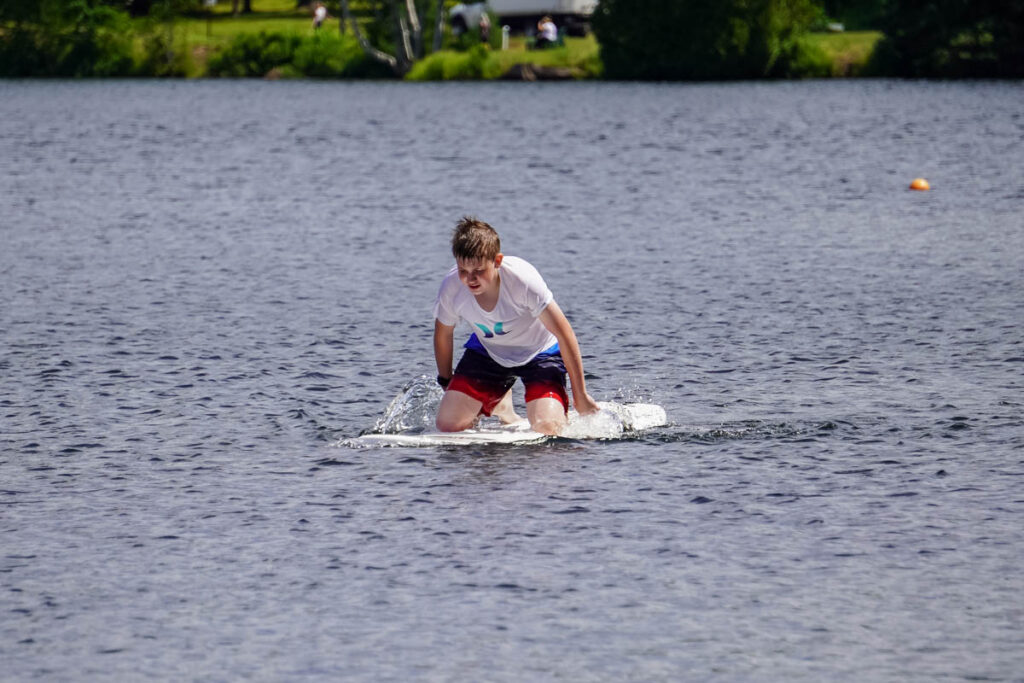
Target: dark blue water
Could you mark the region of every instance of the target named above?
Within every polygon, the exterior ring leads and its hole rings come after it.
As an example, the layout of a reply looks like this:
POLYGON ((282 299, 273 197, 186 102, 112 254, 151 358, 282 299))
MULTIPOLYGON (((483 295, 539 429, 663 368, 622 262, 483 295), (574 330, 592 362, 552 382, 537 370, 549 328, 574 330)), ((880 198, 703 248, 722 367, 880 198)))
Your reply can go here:
POLYGON ((1017 83, 822 82, 720 85, 449 85, 208 82, 6 83, 0 85, 0 674, 3 680, 364 680, 369 681, 1024 680, 1024 342, 1024 87, 1017 83), (671 425, 616 442, 561 440, 521 447, 350 449, 335 444, 372 427, 404 385, 433 371, 430 313, 439 280, 449 266, 447 233, 466 212, 488 220, 503 234, 504 250, 537 264, 576 328, 595 399, 659 403, 671 425), (933 184, 926 194, 905 189, 919 175, 933 184))

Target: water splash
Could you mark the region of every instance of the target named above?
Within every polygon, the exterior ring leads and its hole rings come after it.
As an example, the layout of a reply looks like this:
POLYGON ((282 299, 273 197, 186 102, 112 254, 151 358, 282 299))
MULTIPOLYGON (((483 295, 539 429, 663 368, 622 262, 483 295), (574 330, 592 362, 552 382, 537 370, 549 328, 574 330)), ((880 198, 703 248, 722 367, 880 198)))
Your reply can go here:
POLYGON ((407 383, 400 393, 391 401, 384 414, 366 434, 393 434, 411 432, 422 432, 433 428, 435 417, 443 392, 434 379, 424 375, 418 377, 407 383))
POLYGON ((589 415, 581 416, 574 412, 569 414, 569 422, 561 434, 562 438, 575 439, 614 439, 621 438, 625 430, 623 421, 616 413, 602 405, 602 410, 589 415))
MULTIPOLYGON (((439 434, 434 429, 434 416, 443 393, 432 379, 422 376, 409 382, 389 405, 384 414, 371 429, 366 430, 356 439, 341 439, 336 445, 354 447, 390 445, 399 446, 421 446, 460 445, 486 443, 524 443, 547 440, 546 436, 532 431, 526 419, 511 425, 500 425, 496 418, 484 418, 476 428, 453 434, 439 434)), ((611 402, 599 402, 600 412, 582 417, 570 409, 568 426, 559 437, 564 439, 613 440, 623 438, 647 429, 665 425, 668 417, 662 407, 651 404, 627 404, 611 402)))
POLYGON ((667 425, 667 416, 665 410, 657 404, 637 403, 599 402, 600 411, 591 415, 581 416, 574 411, 570 411, 568 424, 560 436, 571 439, 617 439, 649 429, 667 425))

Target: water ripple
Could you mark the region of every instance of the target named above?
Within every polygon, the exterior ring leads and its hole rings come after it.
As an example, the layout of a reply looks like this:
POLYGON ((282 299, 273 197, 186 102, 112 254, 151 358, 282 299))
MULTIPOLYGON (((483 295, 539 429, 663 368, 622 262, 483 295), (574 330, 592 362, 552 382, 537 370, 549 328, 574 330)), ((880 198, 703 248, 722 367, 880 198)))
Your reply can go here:
POLYGON ((1019 322, 1024 316, 1021 87, 1014 83, 840 82, 712 84, 364 84, 359 83, 0 82, 0 280, 5 292, 0 311, 0 639, 5 675, 13 680, 125 679, 522 680, 830 679, 915 681, 1019 678, 1024 429, 1019 322), (504 249, 538 265, 580 337, 590 390, 601 401, 663 405, 670 424, 617 439, 548 439, 532 445, 337 450, 339 438, 430 428, 439 391, 433 384, 430 305, 450 260, 446 231, 464 213, 476 213, 500 228, 504 249), (905 191, 918 174, 933 182, 929 194, 905 191))

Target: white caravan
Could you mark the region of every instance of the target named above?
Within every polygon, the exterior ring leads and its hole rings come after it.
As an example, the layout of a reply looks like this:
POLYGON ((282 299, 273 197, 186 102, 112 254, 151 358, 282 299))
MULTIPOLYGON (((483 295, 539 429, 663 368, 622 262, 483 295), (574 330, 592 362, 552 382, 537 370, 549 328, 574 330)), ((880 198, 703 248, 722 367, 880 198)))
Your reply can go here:
POLYGON ((550 16, 559 29, 564 28, 571 35, 585 35, 589 28, 589 19, 597 4, 597 0, 488 0, 488 2, 460 3, 450 10, 450 21, 453 32, 457 35, 468 29, 479 26, 481 16, 486 9, 498 17, 499 26, 506 25, 510 26, 512 31, 531 35, 536 32, 537 23, 543 16, 550 16))

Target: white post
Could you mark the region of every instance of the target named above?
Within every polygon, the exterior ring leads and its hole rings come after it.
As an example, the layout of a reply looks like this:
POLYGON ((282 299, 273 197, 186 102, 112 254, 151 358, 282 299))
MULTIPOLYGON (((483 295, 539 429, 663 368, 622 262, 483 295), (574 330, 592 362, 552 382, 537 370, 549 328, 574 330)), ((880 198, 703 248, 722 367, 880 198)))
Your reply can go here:
POLYGON ((504 51, 508 50, 509 46, 510 25, 503 25, 502 30, 502 36, 501 49, 504 51))

